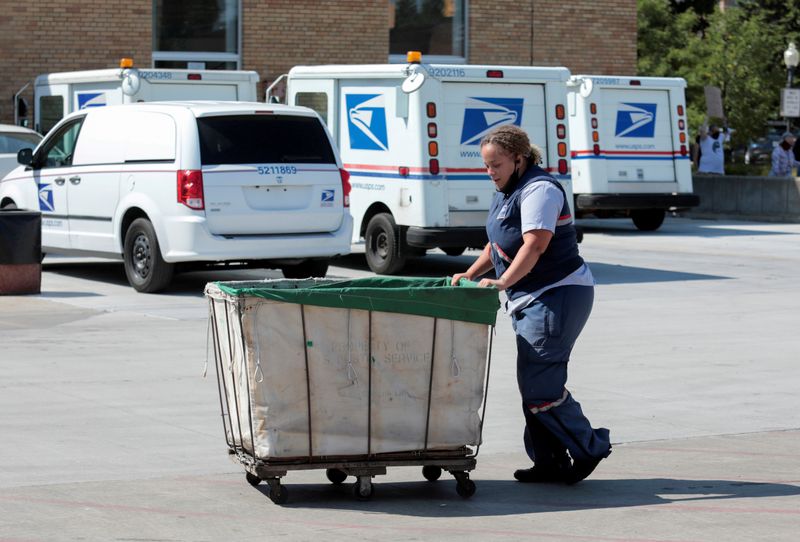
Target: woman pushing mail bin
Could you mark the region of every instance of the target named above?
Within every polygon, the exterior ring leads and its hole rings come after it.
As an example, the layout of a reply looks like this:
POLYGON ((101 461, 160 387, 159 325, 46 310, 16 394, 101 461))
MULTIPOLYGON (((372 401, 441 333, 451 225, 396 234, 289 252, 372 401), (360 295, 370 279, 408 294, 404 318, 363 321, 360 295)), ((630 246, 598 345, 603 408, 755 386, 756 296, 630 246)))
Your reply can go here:
POLYGON ((498 292, 465 280, 453 288, 448 278, 377 278, 344 280, 316 279, 209 283, 206 288, 226 440, 231 453, 244 465, 249 483, 269 482, 271 499, 277 503, 287 502, 287 490, 279 481, 289 470, 324 469, 332 483, 342 483, 349 474, 357 479, 354 489, 357 498, 366 499, 373 495, 372 476, 385 473, 388 466, 423 466, 423 476, 435 481, 445 469, 456 477, 458 494, 469 498, 476 489, 468 474, 473 468, 480 441, 493 327, 499 305, 498 292))

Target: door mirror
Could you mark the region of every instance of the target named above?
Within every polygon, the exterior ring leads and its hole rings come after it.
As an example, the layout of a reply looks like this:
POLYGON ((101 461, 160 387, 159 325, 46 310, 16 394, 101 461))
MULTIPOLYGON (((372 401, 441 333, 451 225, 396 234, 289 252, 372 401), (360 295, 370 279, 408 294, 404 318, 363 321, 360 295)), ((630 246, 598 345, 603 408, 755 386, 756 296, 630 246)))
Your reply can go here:
POLYGON ((17 110, 17 114, 18 118, 23 118, 27 116, 28 112, 28 105, 26 100, 22 97, 17 97, 17 105, 16 103, 17 110))
POLYGON ((23 148, 18 151, 17 155, 17 159, 18 163, 26 166, 30 166, 33 161, 33 149, 29 148, 23 148))

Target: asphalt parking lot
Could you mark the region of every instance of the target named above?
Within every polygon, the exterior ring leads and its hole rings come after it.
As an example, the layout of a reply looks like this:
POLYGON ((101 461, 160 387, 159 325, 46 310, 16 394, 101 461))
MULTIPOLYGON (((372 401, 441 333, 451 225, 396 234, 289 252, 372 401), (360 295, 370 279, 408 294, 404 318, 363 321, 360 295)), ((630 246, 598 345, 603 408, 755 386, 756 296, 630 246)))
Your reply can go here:
MULTIPOLYGON (((291 494, 289 503, 278 507, 266 497, 266 486, 250 487, 241 468, 227 458, 213 368, 203 377, 207 346, 207 306, 201 292, 207 281, 279 277, 281 272, 260 270, 192 273, 178 276, 168 293, 140 295, 127 285, 121 263, 48 256, 45 260, 41 296, 0 296, 0 437, 0 541, 145 540, 174 541, 261 540, 270 536, 293 540, 438 540, 707 541, 796 540, 800 522, 800 364, 796 363, 800 345, 800 225, 669 218, 660 231, 644 235, 624 220, 586 221, 582 251, 598 281, 593 315, 573 353, 569 387, 595 425, 610 428, 615 450, 590 478, 576 486, 520 485, 511 476, 514 469, 527 466, 521 443, 522 419, 515 383, 513 336, 507 316, 498 317, 483 442, 473 476, 478 492, 469 500, 460 499, 448 474, 436 483, 426 482, 417 468, 396 468, 375 479, 375 495, 370 502, 355 501, 348 487, 331 485, 320 471, 291 472, 284 480, 291 494)), ((477 251, 456 258, 434 253, 410 263, 406 275, 447 276, 467 268, 477 251)), ((347 277, 370 276, 362 255, 352 255, 335 262, 328 274, 347 277)))

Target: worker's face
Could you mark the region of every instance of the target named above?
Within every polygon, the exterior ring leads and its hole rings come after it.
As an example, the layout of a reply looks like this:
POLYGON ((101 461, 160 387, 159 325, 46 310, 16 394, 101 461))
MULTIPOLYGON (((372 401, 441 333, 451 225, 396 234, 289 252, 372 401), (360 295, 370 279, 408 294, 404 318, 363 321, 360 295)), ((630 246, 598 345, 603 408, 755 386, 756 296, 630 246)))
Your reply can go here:
POLYGON ((488 174, 496 188, 499 191, 503 190, 508 183, 509 179, 514 171, 520 165, 516 162, 520 159, 509 153, 500 146, 491 143, 481 147, 481 155, 488 174))
POLYGON ((792 137, 786 137, 785 139, 786 143, 790 146, 792 146, 795 144, 796 138, 792 137))

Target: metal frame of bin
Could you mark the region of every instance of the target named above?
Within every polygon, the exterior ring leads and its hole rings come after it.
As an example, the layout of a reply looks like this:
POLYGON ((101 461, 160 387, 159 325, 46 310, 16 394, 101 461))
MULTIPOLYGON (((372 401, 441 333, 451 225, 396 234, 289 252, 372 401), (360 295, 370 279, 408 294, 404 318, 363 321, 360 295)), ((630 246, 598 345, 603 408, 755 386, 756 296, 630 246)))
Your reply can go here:
MULTIPOLYGON (((248 416, 252 453, 245 449, 241 422, 238 415, 240 398, 236 396, 236 388, 232 387, 237 412, 235 425, 228 408, 229 402, 228 391, 224 384, 224 371, 218 328, 210 323, 216 319, 215 299, 209 297, 209 326, 213 342, 213 349, 223 427, 231 458, 246 468, 246 481, 255 487, 265 480, 269 486, 269 497, 275 504, 285 504, 288 499, 288 490, 280 481, 289 471, 302 470, 325 469, 327 478, 334 484, 342 484, 349 475, 357 478, 352 490, 358 500, 369 500, 374 492, 372 477, 385 474, 388 467, 421 466, 424 479, 435 482, 445 470, 456 479, 456 492, 463 498, 470 498, 476 491, 475 483, 469 477, 469 472, 475 469, 479 450, 486 410, 494 325, 489 325, 486 364, 478 440, 479 444, 473 450, 466 445, 459 448, 428 450, 428 438, 435 357, 436 327, 439 319, 434 317, 434 327, 431 363, 429 379, 425 445, 422 450, 376 454, 371 452, 372 364, 369 364, 368 427, 368 451, 367 455, 341 456, 313 456, 267 460, 255 457, 254 429, 252 411, 248 407, 248 416), (235 429, 238 429, 240 446, 236 445, 235 429)), ((308 351, 305 321, 305 306, 300 304, 301 313, 308 394, 308 408, 311 409, 308 351)), ((231 337, 230 311, 225 310, 228 347, 230 352, 233 341, 237 339, 244 352, 244 337, 231 337)), ((368 311, 368 360, 372 357, 372 311, 368 311)), ((237 298, 239 326, 241 330, 244 301, 237 298)), ((308 418, 309 451, 312 451, 312 420, 308 418)), ((245 371, 248 394, 251 376, 245 371)), ((220 299, 226 305, 234 301, 220 299)))

